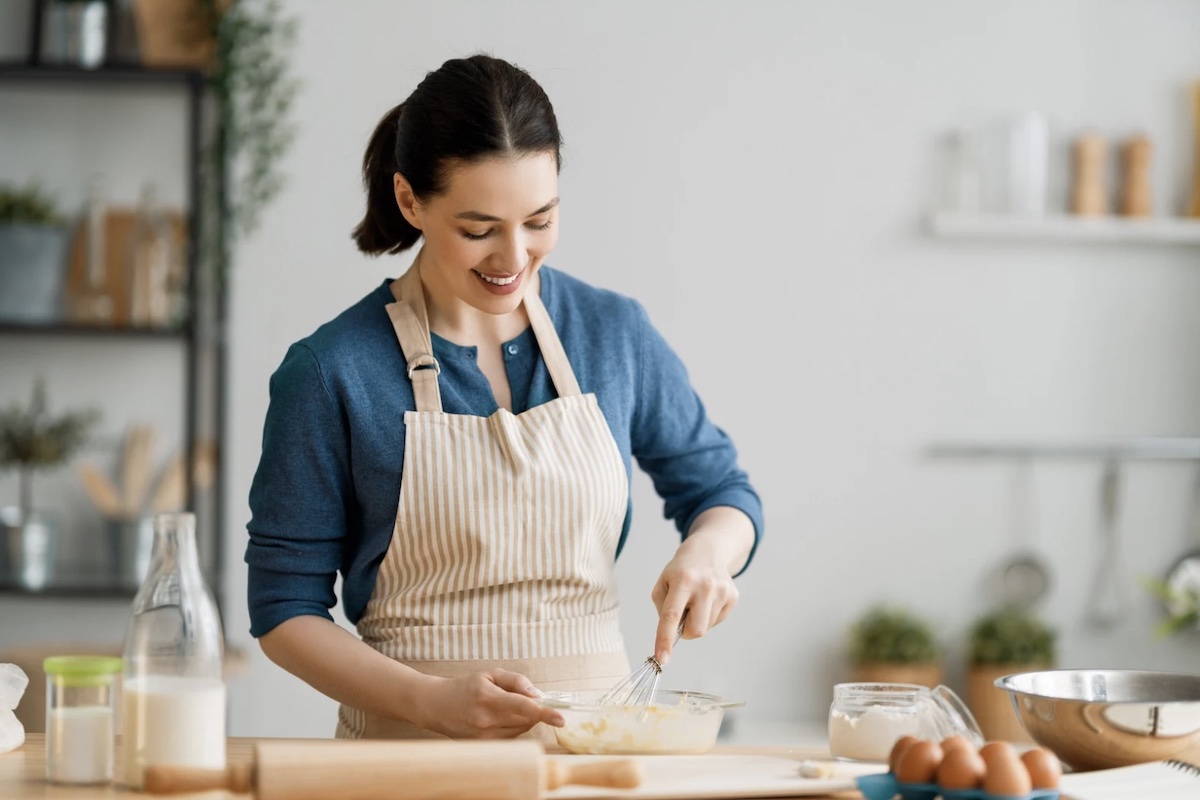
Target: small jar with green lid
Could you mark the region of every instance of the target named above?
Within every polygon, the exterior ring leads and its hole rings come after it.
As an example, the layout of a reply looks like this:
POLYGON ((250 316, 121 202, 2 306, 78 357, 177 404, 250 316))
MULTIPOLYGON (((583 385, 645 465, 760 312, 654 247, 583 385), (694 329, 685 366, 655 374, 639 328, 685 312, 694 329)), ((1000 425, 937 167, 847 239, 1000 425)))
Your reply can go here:
POLYGON ((116 679, 121 673, 123 662, 121 658, 108 656, 66 655, 46 658, 43 665, 46 676, 46 777, 49 782, 64 784, 102 784, 112 781, 114 765, 114 727, 116 679))

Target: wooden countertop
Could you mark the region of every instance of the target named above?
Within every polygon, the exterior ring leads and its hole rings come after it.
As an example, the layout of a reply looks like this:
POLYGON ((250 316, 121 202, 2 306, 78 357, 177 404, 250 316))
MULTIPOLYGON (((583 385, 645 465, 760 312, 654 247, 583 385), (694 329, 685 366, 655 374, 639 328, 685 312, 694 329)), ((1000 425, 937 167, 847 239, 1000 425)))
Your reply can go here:
MULTIPOLYGON (((91 786, 63 786, 48 784, 45 780, 45 734, 29 734, 23 746, 11 752, 0 755, 0 797, 4 800, 35 800, 72 798, 76 800, 96 800, 100 798, 145 798, 149 796, 115 785, 91 786)), ((718 746, 712 753, 736 755, 767 755, 782 756, 799 761, 805 759, 828 759, 828 753, 819 749, 778 747, 718 746)), ((264 740, 252 738, 229 738, 227 744, 229 762, 247 762, 252 760, 254 743, 264 740)), ((178 800, 245 800, 247 796, 221 791, 173 796, 178 800)), ((856 791, 839 796, 862 797, 856 791)), ((118 740, 118 764, 120 744, 118 740)))

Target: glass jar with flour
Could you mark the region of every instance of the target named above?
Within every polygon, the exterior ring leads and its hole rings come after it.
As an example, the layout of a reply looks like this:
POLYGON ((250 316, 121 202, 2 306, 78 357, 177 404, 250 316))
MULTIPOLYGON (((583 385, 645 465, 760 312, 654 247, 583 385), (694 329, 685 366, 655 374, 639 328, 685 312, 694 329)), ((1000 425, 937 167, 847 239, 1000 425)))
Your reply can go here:
POLYGON ((931 689, 921 685, 894 683, 842 683, 835 686, 828 722, 831 755, 842 760, 881 762, 886 763, 896 740, 906 735, 938 741, 954 735, 963 736, 977 746, 984 744, 984 738, 973 716, 959 697, 945 685, 931 689))
POLYGON ((195 517, 191 513, 156 515, 150 569, 135 598, 126 633, 121 717, 122 739, 122 781, 130 787, 141 788, 144 768, 155 763, 220 770, 225 768, 226 691, 222 676, 224 635, 215 602, 201 575, 195 539, 195 517))

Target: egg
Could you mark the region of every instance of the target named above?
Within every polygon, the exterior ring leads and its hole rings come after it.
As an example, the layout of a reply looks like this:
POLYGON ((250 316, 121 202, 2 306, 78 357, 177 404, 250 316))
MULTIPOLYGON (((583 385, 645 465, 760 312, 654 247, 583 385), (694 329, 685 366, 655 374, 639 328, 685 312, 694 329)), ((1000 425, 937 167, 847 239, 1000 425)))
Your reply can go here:
POLYGON ((1022 754, 1021 759, 1029 774, 1033 789, 1053 789, 1058 788, 1062 772, 1061 763, 1055 754, 1043 748, 1034 748, 1022 754))
POLYGON ((1018 757, 1017 751, 1010 743, 1003 741, 995 741, 987 743, 979 749, 979 753, 985 762, 990 762, 998 754, 1002 753, 1006 756, 1011 756, 1013 759, 1018 757))
POLYGON ((944 752, 948 755, 952 749, 961 748, 966 748, 973 752, 977 752, 973 744, 964 737, 960 735, 953 735, 943 739, 940 744, 944 752))
POLYGON ((982 785, 986 772, 986 765, 983 759, 969 744, 965 746, 953 746, 948 749, 943 743, 944 758, 936 773, 936 782, 941 789, 954 790, 963 790, 976 789, 982 785))
POLYGON ((983 788, 986 793, 1002 797, 1017 797, 1029 794, 1032 788, 1029 772, 1010 745, 1009 750, 999 749, 993 751, 991 759, 985 759, 986 771, 983 782, 983 788))
POLYGON ((910 745, 901 755, 895 774, 898 781, 904 783, 932 783, 935 779, 937 771, 944 758, 944 754, 939 744, 935 742, 926 740, 919 740, 910 745))
POLYGON ((896 740, 890 752, 888 761, 889 771, 894 774, 897 770, 901 756, 907 748, 919 740, 915 737, 910 735, 906 735, 896 740))

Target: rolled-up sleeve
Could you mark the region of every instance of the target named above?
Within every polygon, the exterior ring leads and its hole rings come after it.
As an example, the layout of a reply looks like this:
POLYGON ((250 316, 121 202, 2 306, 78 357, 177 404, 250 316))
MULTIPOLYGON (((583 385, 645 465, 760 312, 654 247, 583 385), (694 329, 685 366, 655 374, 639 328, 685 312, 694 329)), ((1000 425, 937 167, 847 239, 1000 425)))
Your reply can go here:
POLYGON ((252 635, 258 638, 293 616, 312 615, 333 619, 329 611, 336 603, 335 578, 342 561, 352 487, 349 464, 349 437, 345 416, 323 380, 318 361, 305 345, 293 345, 270 380, 270 403, 264 426, 261 457, 249 495, 251 518, 245 559, 248 565, 248 603, 252 635))
POLYGON ((704 510, 719 506, 731 506, 744 512, 753 523, 755 534, 754 548, 746 564, 753 558, 763 531, 762 504, 747 475, 738 465, 736 448, 726 433, 710 421, 701 400, 691 384, 685 366, 638 304, 640 327, 640 359, 637 400, 632 423, 632 453, 639 465, 651 478, 657 492, 664 502, 664 513, 685 537, 694 521, 704 510))

